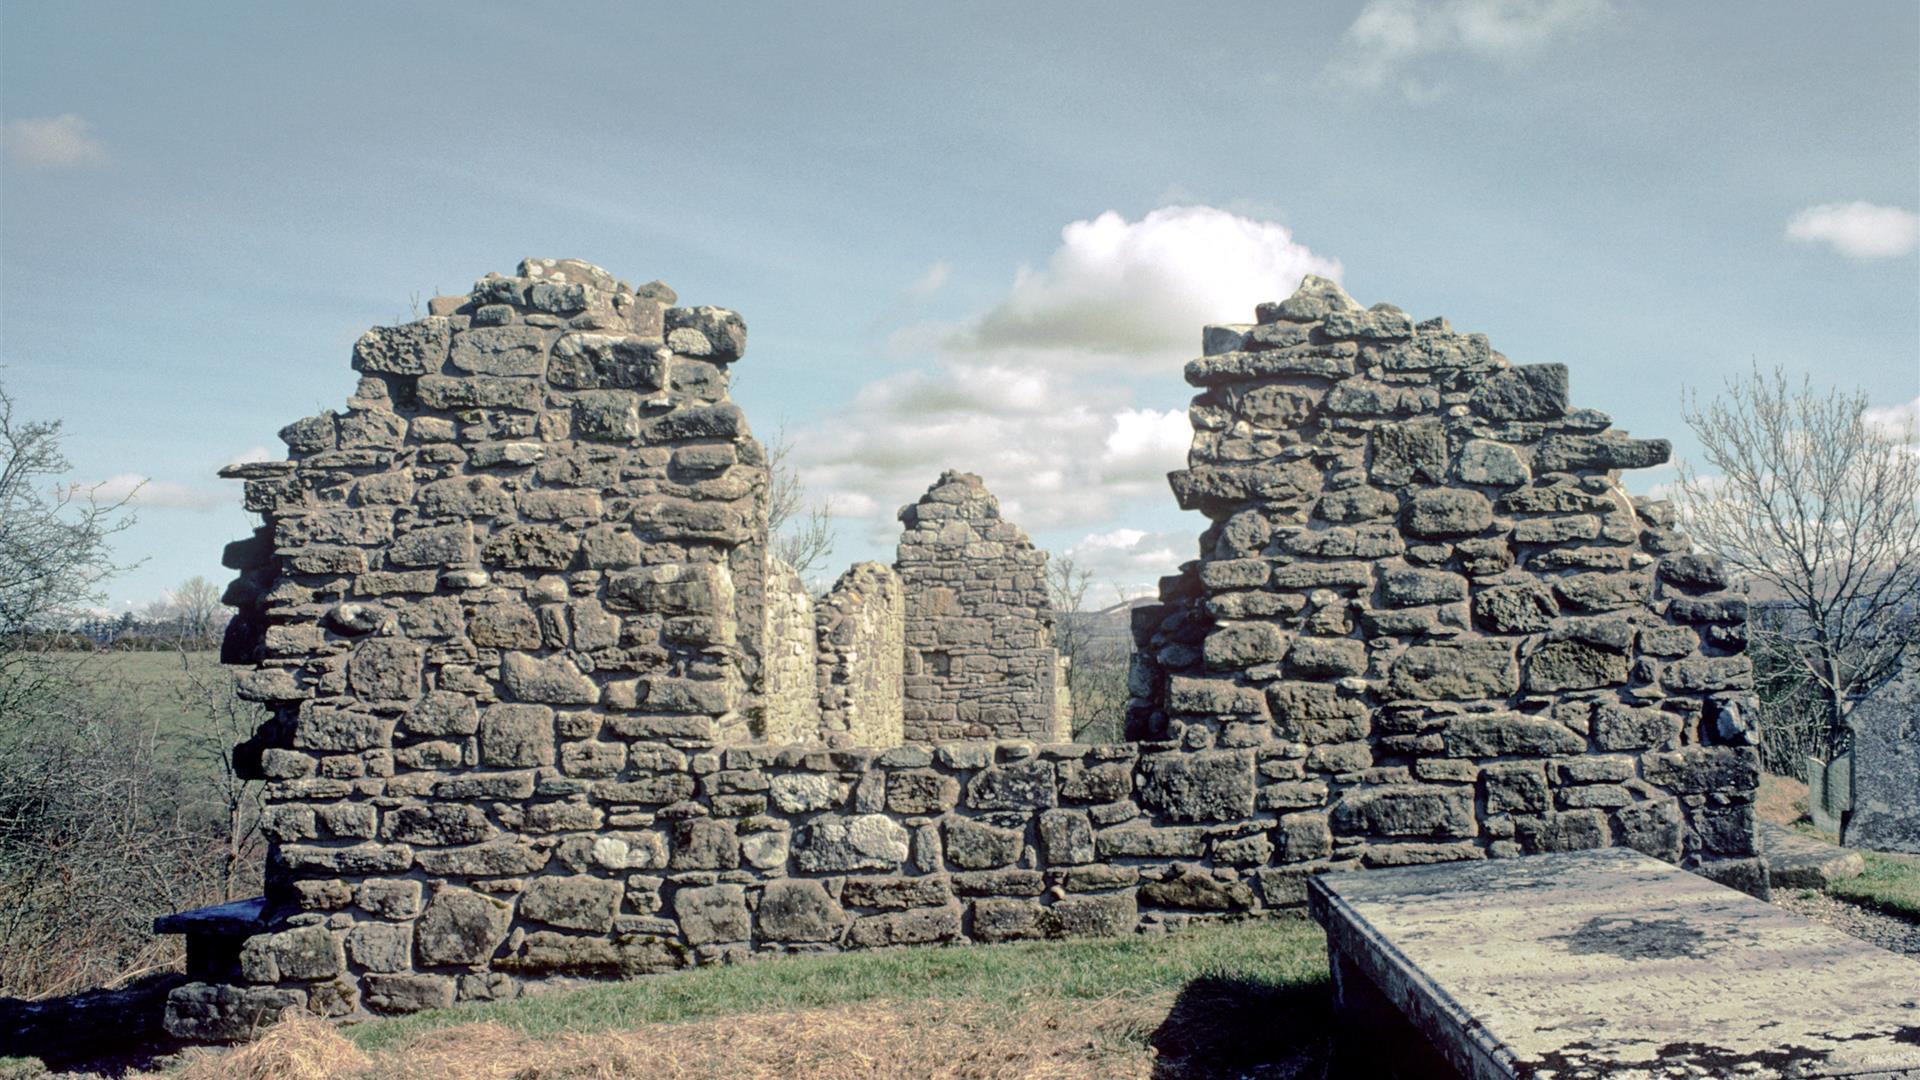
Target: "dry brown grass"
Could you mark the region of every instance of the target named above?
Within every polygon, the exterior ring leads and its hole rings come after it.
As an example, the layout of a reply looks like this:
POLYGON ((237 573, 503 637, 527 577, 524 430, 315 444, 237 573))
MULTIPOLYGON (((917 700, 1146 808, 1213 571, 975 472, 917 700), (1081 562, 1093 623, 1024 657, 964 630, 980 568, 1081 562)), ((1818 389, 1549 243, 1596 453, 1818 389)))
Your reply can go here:
POLYGON ((369 1056, 325 1022, 301 1017, 278 1024, 256 1042, 228 1052, 198 1051, 177 1075, 186 1080, 418 1080, 456 1076, 476 1080, 751 1078, 831 1077, 851 1079, 913 1077, 967 1080, 1008 1077, 1060 1080, 1149 1076, 1155 1059, 1144 1038, 1166 1016, 1171 995, 1151 999, 1093 1002, 1042 1002, 1025 1009, 947 1002, 875 1002, 825 1009, 759 1014, 542 1039, 529 1037, 497 1022, 442 1028, 369 1056))
POLYGON ((330 1023, 300 1012, 277 1023, 259 1040, 228 1051, 197 1049, 189 1051, 177 1075, 183 1080, 332 1080, 337 1077, 359 1076, 370 1063, 369 1058, 330 1023))
POLYGON ((1809 789, 1803 781, 1762 772, 1760 786, 1755 803, 1755 812, 1760 819, 1785 826, 1790 826, 1807 818, 1809 789))

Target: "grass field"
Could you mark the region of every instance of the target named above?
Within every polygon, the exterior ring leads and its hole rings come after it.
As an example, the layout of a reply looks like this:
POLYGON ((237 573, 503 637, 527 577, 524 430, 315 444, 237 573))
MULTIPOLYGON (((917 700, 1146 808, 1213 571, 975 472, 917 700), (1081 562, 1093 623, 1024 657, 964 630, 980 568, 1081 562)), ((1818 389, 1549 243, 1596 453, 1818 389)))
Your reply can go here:
POLYGON ((1136 1077, 1319 1076, 1328 1057, 1330 1016, 1323 934, 1305 919, 1276 919, 1117 939, 897 950, 789 958, 605 984, 509 1002, 367 1023, 341 1031, 313 1022, 283 1024, 252 1045, 230 1053, 194 1051, 173 1072, 190 1080, 242 1078, 515 1077, 1136 1077))
POLYGON ((109 707, 140 716, 156 747, 157 761, 165 775, 178 777, 182 783, 198 783, 217 775, 221 767, 217 751, 246 736, 247 732, 229 732, 189 701, 195 672, 202 678, 226 678, 215 651, 188 652, 114 652, 89 656, 85 660, 94 694, 109 707))

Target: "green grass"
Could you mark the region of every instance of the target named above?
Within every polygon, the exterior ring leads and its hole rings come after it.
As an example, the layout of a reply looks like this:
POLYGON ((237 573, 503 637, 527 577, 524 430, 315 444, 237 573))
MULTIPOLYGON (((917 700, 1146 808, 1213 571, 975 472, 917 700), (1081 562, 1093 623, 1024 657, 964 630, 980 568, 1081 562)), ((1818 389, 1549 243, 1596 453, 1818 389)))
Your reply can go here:
POLYGON ((1865 873, 1855 878, 1831 883, 1827 890, 1830 895, 1912 920, 1920 921, 1920 857, 1893 855, 1862 851, 1867 867, 1865 873))
MULTIPOLYGON (((227 731, 182 696, 189 688, 189 675, 178 652, 111 652, 86 659, 89 681, 99 699, 129 715, 137 714, 154 733, 162 771, 188 785, 213 781, 221 771, 216 752, 250 733, 227 731)), ((186 658, 206 675, 219 675, 218 654, 213 652, 191 652, 186 658)))
POLYGON ((754 1012, 775 1012, 887 999, 971 1001, 1009 1006, 1037 997, 1084 1001, 1176 991, 1204 975, 1280 987, 1316 988, 1327 980, 1324 934, 1315 924, 1299 917, 1194 928, 1166 935, 1039 943, 916 948, 770 959, 743 965, 707 967, 500 1003, 435 1011, 356 1025, 348 1034, 366 1050, 391 1046, 435 1028, 492 1020, 534 1037, 601 1031, 754 1012))

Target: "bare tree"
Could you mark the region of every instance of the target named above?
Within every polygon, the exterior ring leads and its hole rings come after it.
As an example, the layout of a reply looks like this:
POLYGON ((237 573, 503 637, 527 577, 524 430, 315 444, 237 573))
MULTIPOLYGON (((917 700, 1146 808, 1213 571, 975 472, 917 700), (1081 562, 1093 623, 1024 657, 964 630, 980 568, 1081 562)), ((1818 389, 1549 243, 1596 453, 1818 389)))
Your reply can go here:
POLYGON ((78 654, 59 652, 74 645, 68 630, 84 609, 101 603, 101 585, 120 568, 112 562, 109 539, 133 523, 124 500, 98 499, 98 489, 60 484, 71 466, 62 451, 60 422, 17 420, 12 399, 0 387, 0 717, 18 722, 29 716, 28 700, 50 685, 57 683, 78 654))
POLYGON ((805 579, 815 572, 822 570, 835 545, 836 537, 832 524, 832 506, 830 498, 811 503, 797 470, 791 461, 792 444, 782 429, 767 447, 770 481, 768 526, 774 553, 805 579))
POLYGON ((169 594, 174 618, 178 624, 182 641, 190 648, 205 649, 213 646, 225 623, 219 588, 202 576, 196 575, 189 578, 169 594))
POLYGON ((1068 688, 1072 700, 1074 739, 1087 742, 1122 742, 1128 657, 1125 642, 1097 632, 1107 612, 1094 613, 1083 611, 1094 573, 1065 554, 1050 554, 1046 567, 1046 585, 1055 614, 1054 647, 1066 660, 1068 688))
POLYGON ((122 503, 93 498, 96 492, 58 484, 70 467, 61 450, 60 424, 16 420, 12 401, 0 390, 0 942, 0 996, 37 997, 120 981, 178 960, 179 941, 152 935, 154 916, 239 896, 260 887, 259 786, 239 780, 232 767, 232 744, 262 720, 262 710, 232 694, 232 676, 205 656, 182 656, 185 672, 169 672, 148 655, 100 654, 74 628, 77 616, 100 603, 101 587, 116 570, 107 544, 131 520, 122 503), (152 693, 171 683, 174 694, 152 693))
POLYGON ((1797 692, 1819 702, 1820 716, 1813 752, 1824 757, 1843 751, 1850 736, 1847 717, 1853 701, 1895 671, 1902 652, 1916 642, 1914 608, 1920 578, 1920 454, 1864 422, 1865 394, 1816 390, 1807 378, 1794 384, 1779 368, 1764 374, 1758 370, 1729 380, 1722 395, 1704 406, 1689 392, 1685 415, 1713 471, 1704 473, 1682 462, 1675 496, 1684 527, 1702 547, 1721 556, 1765 598, 1779 598, 1748 622, 1757 657, 1783 660, 1772 674, 1782 698, 1797 692))

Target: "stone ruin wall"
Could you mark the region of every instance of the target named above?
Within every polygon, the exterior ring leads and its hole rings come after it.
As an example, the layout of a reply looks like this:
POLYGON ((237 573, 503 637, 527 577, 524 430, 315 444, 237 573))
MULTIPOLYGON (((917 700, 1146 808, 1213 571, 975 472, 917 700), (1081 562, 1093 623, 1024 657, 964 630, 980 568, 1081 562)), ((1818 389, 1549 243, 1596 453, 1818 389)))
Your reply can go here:
POLYGON ((1258 805, 1292 821, 1330 825, 1335 862, 1383 866, 1626 844, 1755 890, 1753 704, 1744 607, 1716 559, 1691 553, 1666 504, 1628 496, 1617 471, 1665 463, 1669 444, 1614 433, 1605 414, 1569 406, 1564 365, 1513 365, 1479 334, 1456 334, 1442 318, 1417 324, 1389 304, 1362 311, 1336 284, 1311 278, 1291 300, 1260 306, 1257 325, 1207 327, 1205 357, 1188 364, 1195 435, 1187 469, 1170 477, 1180 504, 1210 517, 1199 559, 1162 584, 1163 606, 1138 610, 1130 727, 1139 735, 1221 747, 1287 747, 1283 762, 1263 766, 1258 805))
MULTIPOLYGON (((797 572, 783 562, 771 558, 766 576, 765 631, 762 638, 763 658, 761 689, 757 702, 758 720, 748 725, 769 742, 784 743, 810 742, 820 737, 822 717, 818 684, 819 646, 814 599, 797 572)), ((885 746, 898 745, 898 737, 867 745, 885 746)))
MULTIPOLYGON (((531 262, 355 347, 362 382, 347 411, 290 426, 291 461, 237 468, 268 527, 228 553, 242 571, 226 656, 274 715, 242 756, 267 780, 268 896, 165 921, 188 936, 190 982, 169 996, 167 1027, 185 1038, 231 1039, 287 1007, 336 1017, 507 997, 549 976, 625 976, 758 955, 891 945, 1125 933, 1300 906, 1307 875, 1327 870, 1624 843, 1752 886, 1754 752, 1745 744, 1738 608, 1711 561, 1688 555, 1659 508, 1620 495, 1610 470, 1664 456, 1665 446, 1602 435, 1604 417, 1566 409, 1560 368, 1513 368, 1479 338, 1352 303, 1324 284, 1262 311, 1259 326, 1208 330, 1191 469, 1172 478, 1183 502, 1213 517, 1200 560, 1166 584, 1166 604, 1142 618, 1132 722, 1143 741, 1097 746, 1012 740, 872 748, 734 742, 760 695, 798 669, 782 642, 805 641, 790 587, 764 558, 765 459, 724 389, 745 328, 730 311, 679 307, 663 285, 630 289, 585 264, 531 262)), ((847 743, 892 724, 885 670, 859 662, 947 640, 913 615, 913 558, 853 568, 814 611, 821 729, 847 743)), ((1037 623, 1024 556, 962 585, 1037 623)), ((904 516, 936 544, 949 524, 924 507, 992 506, 952 477, 904 516)), ((967 520, 987 560, 1021 550, 1016 531, 982 510, 967 520)))
POLYGON ((1054 614, 1045 582, 1046 553, 1035 548, 1017 526, 1001 518, 997 501, 974 475, 949 471, 917 502, 900 510, 905 527, 895 564, 905 590, 905 729, 907 741, 925 743, 997 736, 1067 742, 1071 736, 1068 716, 1056 707, 1057 656, 1053 647, 1054 614))
POLYGON ((853 565, 817 604, 817 697, 821 731, 829 741, 860 747, 892 747, 904 742, 904 681, 905 625, 903 588, 898 574, 891 567, 869 562, 853 565))

